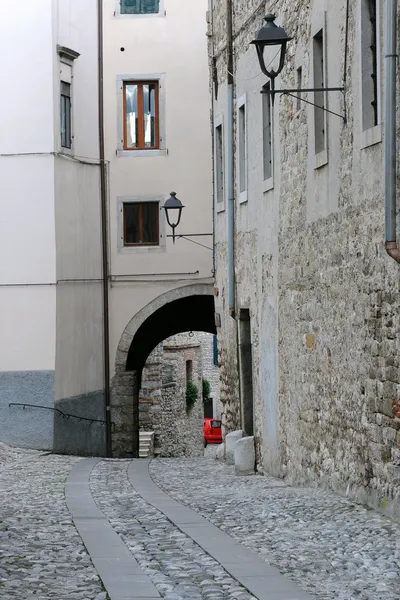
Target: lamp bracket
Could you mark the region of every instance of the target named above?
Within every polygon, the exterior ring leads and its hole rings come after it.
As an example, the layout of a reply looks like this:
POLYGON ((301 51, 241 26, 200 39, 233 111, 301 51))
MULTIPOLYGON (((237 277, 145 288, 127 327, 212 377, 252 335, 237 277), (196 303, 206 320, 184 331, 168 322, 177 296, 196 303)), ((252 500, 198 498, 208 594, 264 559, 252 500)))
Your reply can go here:
POLYGON ((287 95, 306 103, 322 110, 335 116, 341 117, 346 124, 347 121, 346 116, 342 114, 337 113, 326 108, 322 106, 316 104, 299 96, 294 95, 294 93, 303 93, 324 92, 339 91, 344 92, 344 87, 334 87, 330 88, 317 88, 295 89, 290 89, 276 90, 272 88, 270 89, 265 89, 261 90, 261 94, 271 94, 273 99, 276 93, 277 94, 287 95))
POLYGON ((169 238, 173 238, 173 242, 175 245, 175 239, 178 238, 185 239, 188 241, 207 249, 213 252, 213 248, 206 246, 205 245, 190 239, 190 238, 194 237, 207 236, 213 236, 213 233, 206 233, 184 234, 175 234, 174 230, 172 235, 168 235, 165 237, 169 238))

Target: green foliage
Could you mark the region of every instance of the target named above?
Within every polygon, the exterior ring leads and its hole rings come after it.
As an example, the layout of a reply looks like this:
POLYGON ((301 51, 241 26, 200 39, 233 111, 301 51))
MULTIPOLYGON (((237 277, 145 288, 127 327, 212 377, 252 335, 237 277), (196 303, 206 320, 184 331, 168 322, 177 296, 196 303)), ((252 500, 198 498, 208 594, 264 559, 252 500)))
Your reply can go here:
POLYGON ((198 397, 198 391, 197 386, 192 382, 194 381, 189 381, 187 382, 186 395, 186 403, 188 408, 192 407, 195 403, 198 397))
POLYGON ((211 390, 211 386, 209 381, 205 379, 203 379, 202 382, 202 395, 203 401, 207 400, 209 398, 211 390))

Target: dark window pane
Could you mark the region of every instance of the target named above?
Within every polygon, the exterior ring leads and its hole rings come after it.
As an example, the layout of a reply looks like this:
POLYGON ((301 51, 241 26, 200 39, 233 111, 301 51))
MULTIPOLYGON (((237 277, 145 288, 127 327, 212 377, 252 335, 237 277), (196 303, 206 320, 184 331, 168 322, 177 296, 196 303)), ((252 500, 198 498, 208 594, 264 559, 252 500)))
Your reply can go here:
POLYGON ((126 113, 125 117, 126 121, 126 134, 125 145, 129 148, 138 148, 138 86, 135 84, 125 84, 125 97, 126 113))
POLYGON ((145 147, 156 147, 156 84, 145 84, 143 88, 144 116, 144 141, 145 147))
POLYGON ((71 148, 71 113, 70 84, 61 81, 60 111, 60 124, 61 142, 61 146, 65 148, 71 148))
POLYGON ((131 244, 136 244, 140 243, 140 232, 139 211, 140 205, 138 204, 132 203, 130 204, 124 204, 124 244, 128 245, 131 244))
POLYGON ((144 14, 159 13, 159 0, 121 0, 121 14, 144 14))
POLYGON ((142 203, 143 228, 143 243, 158 243, 158 203, 152 202, 150 203, 142 203))

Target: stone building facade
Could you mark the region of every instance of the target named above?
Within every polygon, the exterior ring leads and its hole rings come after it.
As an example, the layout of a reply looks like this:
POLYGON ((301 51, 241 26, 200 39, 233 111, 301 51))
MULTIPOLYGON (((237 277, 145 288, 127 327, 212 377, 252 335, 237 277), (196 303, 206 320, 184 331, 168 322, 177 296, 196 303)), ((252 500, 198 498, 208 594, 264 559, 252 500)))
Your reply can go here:
POLYGON ((172 336, 157 346, 150 355, 143 370, 139 401, 139 428, 144 431, 154 431, 155 453, 163 457, 192 456, 199 456, 203 454, 203 419, 204 413, 202 397, 202 380, 207 379, 210 383, 216 412, 214 416, 220 415, 218 368, 213 363, 213 335, 201 332, 195 332, 189 335, 185 333, 172 336), (197 401, 189 407, 186 401, 186 386, 188 379, 194 383, 198 391, 197 401))
MULTIPOLYGON (((248 410, 253 422, 244 429, 254 429, 258 468, 286 478, 291 482, 322 484, 400 517, 399 318, 399 265, 385 253, 384 164, 383 133, 384 113, 384 2, 309 0, 215 0, 209 7, 209 48, 213 106, 214 163, 215 167, 216 305, 222 321, 218 332, 224 425, 227 431, 243 426, 248 410), (288 45, 285 66, 275 85, 279 88, 345 87, 344 93, 302 94, 302 99, 324 106, 337 115, 322 111, 289 95, 276 95, 274 105, 261 90, 269 81, 261 72, 252 41, 263 24, 264 15, 272 11, 293 40, 288 45), (229 68, 233 76, 234 252, 234 312, 229 299, 229 190, 229 68), (233 59, 229 65, 228 8, 232 5, 233 59)), ((266 61, 273 63, 277 49, 272 47, 266 61)))

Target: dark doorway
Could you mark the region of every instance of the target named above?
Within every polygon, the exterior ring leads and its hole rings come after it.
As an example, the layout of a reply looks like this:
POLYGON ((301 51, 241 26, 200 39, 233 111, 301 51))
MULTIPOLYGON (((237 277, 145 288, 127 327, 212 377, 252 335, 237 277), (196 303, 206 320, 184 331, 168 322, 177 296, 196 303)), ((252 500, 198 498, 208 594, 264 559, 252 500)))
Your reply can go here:
POLYGON ((252 355, 251 332, 251 324, 250 311, 247 309, 240 309, 239 332, 240 368, 241 412, 242 410, 242 428, 247 436, 251 436, 254 434, 253 395, 253 368, 252 355))
POLYGON ((213 398, 208 398, 203 400, 204 408, 204 418, 212 418, 214 417, 213 410, 213 398))

